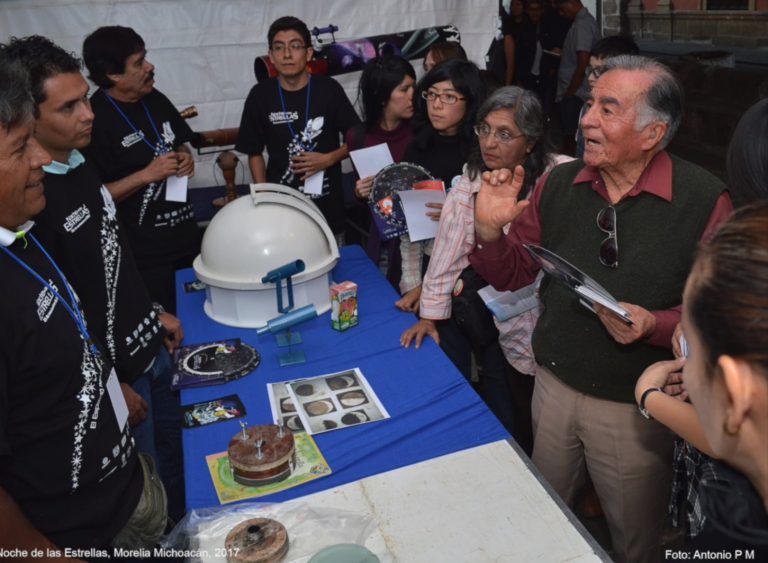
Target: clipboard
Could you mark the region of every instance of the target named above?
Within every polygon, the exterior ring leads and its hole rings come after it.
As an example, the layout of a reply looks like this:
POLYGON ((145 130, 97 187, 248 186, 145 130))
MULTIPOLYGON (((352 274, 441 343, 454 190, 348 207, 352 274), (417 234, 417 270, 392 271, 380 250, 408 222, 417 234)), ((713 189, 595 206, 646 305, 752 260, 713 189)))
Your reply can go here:
POLYGON ((581 303, 586 307, 594 312, 594 304, 598 303, 613 312, 629 325, 634 324, 631 318, 631 314, 623 307, 618 302, 608 291, 592 278, 553 252, 541 246, 525 244, 524 247, 539 264, 543 271, 565 285, 577 294, 581 303))

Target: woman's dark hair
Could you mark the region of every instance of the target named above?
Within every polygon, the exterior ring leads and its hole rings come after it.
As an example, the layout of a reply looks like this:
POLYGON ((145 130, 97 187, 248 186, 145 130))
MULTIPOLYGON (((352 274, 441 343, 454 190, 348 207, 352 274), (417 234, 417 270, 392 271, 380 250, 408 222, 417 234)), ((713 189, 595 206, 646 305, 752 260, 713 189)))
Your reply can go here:
POLYGON ((763 99, 755 104, 744 113, 735 130, 728 149, 726 164, 729 190, 735 206, 739 207, 755 201, 768 199, 768 99, 763 99))
MULTIPOLYGON (((533 146, 523 165, 525 172, 525 182, 520 194, 521 199, 528 194, 549 164, 552 150, 545 134, 545 124, 543 111, 540 101, 534 93, 515 86, 507 86, 494 91, 478 110, 476 124, 480 125, 490 113, 501 110, 510 112, 517 126, 525 137, 526 143, 533 146)), ((482 159, 480 148, 476 146, 471 153, 467 163, 467 169, 470 179, 473 180, 483 171, 488 169, 482 159)))
POLYGON ((108 89, 115 85, 106 75, 113 74, 121 74, 125 72, 125 64, 129 57, 145 49, 145 44, 142 38, 131 28, 119 26, 108 26, 99 28, 85 38, 83 45, 83 59, 89 73, 89 78, 100 88, 108 89))
POLYGON ((486 87, 480 76, 478 67, 472 62, 455 59, 440 62, 418 82, 414 96, 415 114, 414 119, 414 129, 415 133, 413 142, 422 150, 429 148, 434 142, 435 138, 438 134, 429 120, 426 101, 421 96, 422 92, 426 91, 434 84, 445 81, 450 81, 454 89, 465 98, 465 115, 458 132, 461 152, 468 155, 472 148, 477 144, 473 129, 476 122, 477 112, 486 97, 486 87))
POLYGON ((312 48, 311 36, 307 26, 302 20, 292 16, 284 16, 274 21, 270 26, 268 30, 268 48, 272 49, 272 43, 276 34, 285 31, 296 31, 302 38, 306 47, 312 48))
POLYGON ((455 59, 466 61, 468 60, 466 52, 459 42, 451 41, 443 41, 433 44, 427 52, 427 54, 432 54, 432 58, 436 64, 446 60, 455 59))
POLYGON ((717 232, 710 243, 701 247, 692 271, 693 278, 688 291, 688 307, 694 327, 706 351, 706 360, 712 374, 720 356, 727 355, 746 361, 757 367, 768 377, 768 201, 761 201, 738 210, 717 232))
POLYGON ((402 82, 405 77, 409 76, 415 80, 415 71, 412 65, 404 59, 395 55, 382 55, 371 60, 365 65, 359 82, 358 93, 358 99, 362 101, 362 113, 366 130, 370 130, 380 123, 384 110, 394 89, 402 82))

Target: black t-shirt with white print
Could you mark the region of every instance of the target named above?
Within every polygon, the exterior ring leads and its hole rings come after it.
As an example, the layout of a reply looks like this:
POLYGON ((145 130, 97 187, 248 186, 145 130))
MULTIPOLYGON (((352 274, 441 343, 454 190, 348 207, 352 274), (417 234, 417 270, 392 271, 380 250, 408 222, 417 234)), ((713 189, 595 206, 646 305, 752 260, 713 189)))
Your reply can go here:
MULTIPOLYGON (((303 183, 299 176, 293 174, 290 169, 290 157, 305 151, 325 153, 332 152, 340 147, 340 135, 359 124, 359 119, 341 86, 332 78, 320 75, 312 75, 308 85, 298 91, 282 91, 284 103, 282 103, 277 78, 272 78, 254 86, 247 97, 242 114, 236 150, 249 155, 260 155, 266 147, 268 153, 267 170, 267 181, 292 187, 303 191, 303 183), (306 114, 308 95, 309 99, 309 119, 306 114)), ((337 164, 325 170, 322 196, 310 195, 320 208, 334 233, 342 232, 344 228, 343 198, 341 184, 341 164, 337 164)))
MULTIPOLYGON (((106 547, 125 524, 138 503, 143 483, 142 473, 127 423, 120 426, 106 385, 112 366, 104 352, 95 356, 90 352, 73 320, 55 295, 0 249, 0 373, 0 486, 14 499, 33 526, 62 548, 106 547)), ((15 242, 8 248, 54 287, 67 300, 65 284, 34 242, 15 242)))
MULTIPOLYGON (((148 141, 153 147, 161 142, 175 149, 192 139, 194 133, 165 95, 155 90, 136 103, 115 102, 131 123, 126 120, 108 99, 104 90, 99 89, 91 97, 92 109, 95 115, 91 143, 82 153, 95 165, 102 180, 107 183, 119 180, 144 168, 155 158, 155 152, 144 141, 148 141)), ((138 266, 142 269, 176 263, 180 258, 193 257, 199 252, 199 235, 191 204, 166 201, 166 180, 148 184, 117 204, 121 220, 138 266)))
POLYGON ((52 256, 76 290, 83 304, 90 329, 105 345, 116 367, 120 381, 130 384, 145 371, 160 350, 164 332, 120 227, 114 202, 90 162, 86 161, 65 174, 52 173, 48 168, 44 180, 47 204, 43 212, 36 217, 35 233, 38 238, 52 256))

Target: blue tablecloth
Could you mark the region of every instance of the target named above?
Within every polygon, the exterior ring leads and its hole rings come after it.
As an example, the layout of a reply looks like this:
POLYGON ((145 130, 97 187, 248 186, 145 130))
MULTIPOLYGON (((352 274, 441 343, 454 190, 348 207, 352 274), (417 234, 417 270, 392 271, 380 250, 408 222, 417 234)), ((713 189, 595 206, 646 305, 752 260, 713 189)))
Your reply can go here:
MULTIPOLYGON (((430 340, 419 349, 402 349, 398 336, 416 320, 413 315, 400 312, 392 305, 398 296, 359 246, 341 248, 341 260, 333 272, 335 282, 349 280, 358 283, 360 325, 342 333, 331 329, 329 313, 297 326, 304 342, 296 347, 306 353, 307 363, 280 368, 278 361, 278 349, 274 335, 257 336, 255 330, 230 327, 212 321, 203 311, 204 292, 184 293, 183 283, 195 279, 191 268, 177 273, 178 315, 184 323, 185 343, 197 343, 224 338, 238 337, 255 347, 262 356, 261 365, 251 374, 223 385, 184 390, 180 396, 184 405, 237 393, 245 406, 248 425, 272 422, 266 383, 291 380, 359 367, 390 414, 390 419, 316 435, 315 440, 331 468, 333 474, 258 500, 283 501, 330 488, 393 469, 509 437, 505 430, 439 348, 430 340)), ((218 501, 204 456, 225 451, 230 438, 241 428, 236 420, 183 431, 187 507, 191 509, 217 505, 218 501)))

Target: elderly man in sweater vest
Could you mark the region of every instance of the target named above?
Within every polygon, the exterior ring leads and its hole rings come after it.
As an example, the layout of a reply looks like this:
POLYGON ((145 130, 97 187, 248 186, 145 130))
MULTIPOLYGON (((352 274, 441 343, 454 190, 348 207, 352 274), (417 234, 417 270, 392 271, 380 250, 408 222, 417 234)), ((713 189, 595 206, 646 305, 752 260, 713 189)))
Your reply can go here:
POLYGON ((546 278, 540 295, 545 308, 533 335, 533 347, 538 365, 533 401, 534 435, 533 461, 562 498, 569 504, 588 470, 607 517, 617 562, 659 560, 659 543, 670 486, 673 437, 660 423, 644 418, 635 406, 633 391, 636 379, 650 363, 671 358, 670 339, 679 316, 682 291, 696 248, 730 213, 732 206, 724 185, 709 173, 664 151, 682 119, 681 87, 665 66, 644 57, 623 56, 609 59, 588 100, 588 109, 581 122, 587 144, 583 160, 560 165, 538 183, 529 201, 517 201, 523 170, 487 172, 475 208, 477 243, 470 261, 480 274, 498 289, 515 289, 532 282, 539 268, 522 244, 539 244, 573 263, 613 294, 631 314, 632 325, 598 304, 596 314, 580 304, 575 292, 546 278), (503 235, 502 226, 512 222, 508 235, 503 235))

